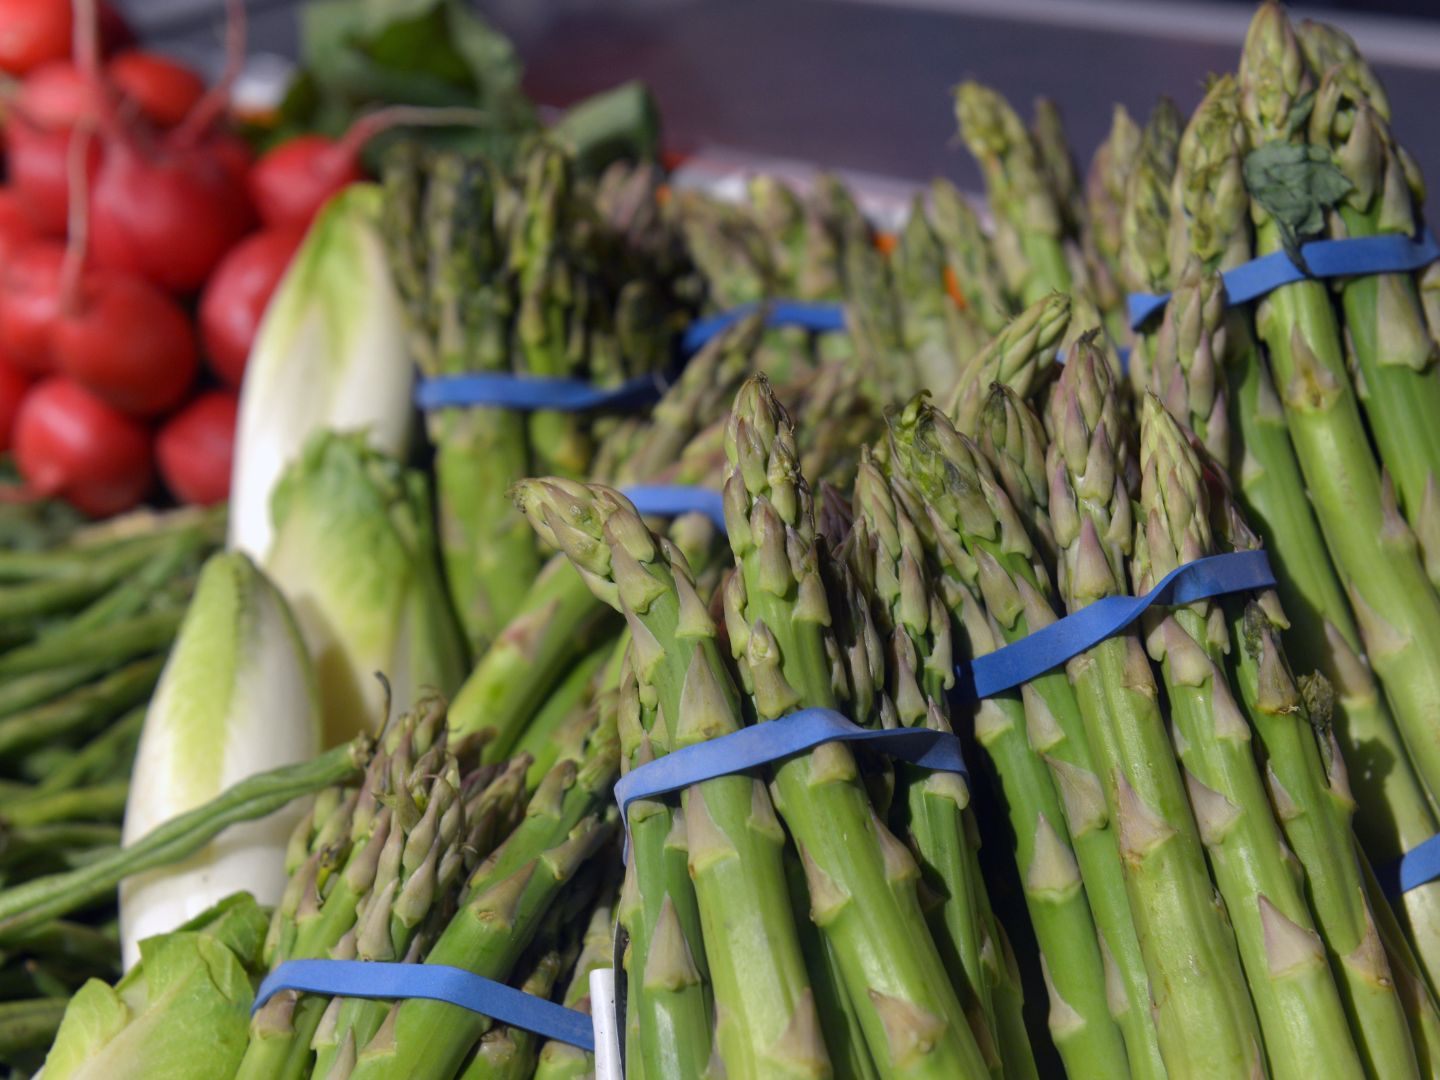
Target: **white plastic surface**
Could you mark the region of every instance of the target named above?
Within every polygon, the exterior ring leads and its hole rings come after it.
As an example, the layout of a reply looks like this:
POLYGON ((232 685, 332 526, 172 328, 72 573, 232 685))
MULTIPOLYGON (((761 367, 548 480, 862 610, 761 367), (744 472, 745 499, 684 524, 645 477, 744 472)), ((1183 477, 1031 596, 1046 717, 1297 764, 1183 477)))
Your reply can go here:
POLYGON ((601 968, 592 972, 590 976, 590 997, 595 1046, 595 1080, 623 1080, 619 1039, 616 1021, 616 1001, 614 969, 601 968))

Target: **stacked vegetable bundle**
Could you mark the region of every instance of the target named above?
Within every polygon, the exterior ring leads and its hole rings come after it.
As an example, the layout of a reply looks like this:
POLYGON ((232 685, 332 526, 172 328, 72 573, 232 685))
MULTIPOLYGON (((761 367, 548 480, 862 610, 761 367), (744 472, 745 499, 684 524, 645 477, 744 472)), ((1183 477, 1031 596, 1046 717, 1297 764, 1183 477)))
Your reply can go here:
MULTIPOLYGON (((618 167, 598 184, 579 180, 571 155, 557 141, 535 140, 509 171, 481 157, 402 144, 388 156, 384 171, 383 235, 405 315, 411 357, 426 378, 437 379, 482 373, 579 380, 604 392, 646 376, 659 380, 671 374, 678 332, 688 320, 686 268, 673 227, 657 205, 655 169, 618 167)), ((444 564, 452 596, 473 647, 483 650, 506 626, 541 567, 540 551, 504 498, 508 485, 535 471, 583 478, 590 468, 597 441, 614 422, 612 412, 519 411, 500 395, 431 409, 427 417, 435 458, 444 564)))

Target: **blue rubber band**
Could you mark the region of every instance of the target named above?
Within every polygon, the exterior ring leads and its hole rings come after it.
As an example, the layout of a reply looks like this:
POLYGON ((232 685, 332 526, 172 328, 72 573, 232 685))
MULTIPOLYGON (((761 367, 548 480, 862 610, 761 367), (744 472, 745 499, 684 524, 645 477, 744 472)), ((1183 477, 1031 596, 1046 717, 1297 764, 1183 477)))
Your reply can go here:
POLYGON ((626 854, 628 860, 629 834, 628 808, 632 802, 673 793, 710 779, 743 772, 810 750, 827 742, 851 742, 924 768, 968 775, 959 739, 954 734, 926 728, 865 729, 838 712, 824 708, 806 708, 772 721, 759 723, 711 740, 676 750, 628 772, 615 785, 614 794, 626 827, 626 854))
POLYGON ((641 516, 676 517, 691 513, 700 513, 708 517, 723 534, 726 530, 723 501, 721 493, 702 487, 654 485, 625 488, 622 493, 629 499, 641 516))
MULTIPOLYGON (((1433 234, 1426 228, 1417 239, 1397 234, 1314 241, 1302 245, 1300 251, 1309 273, 1296 266, 1283 251, 1262 256, 1222 274, 1228 305, 1235 306, 1255 300, 1284 285, 1306 280, 1415 271, 1440 259, 1440 245, 1433 234)), ((1126 299, 1131 329, 1138 329, 1166 305, 1170 294, 1132 293, 1126 299)))
POLYGON ((519 1028, 593 1052, 594 1044, 592 1017, 456 967, 418 963, 396 963, 308 959, 283 962, 265 978, 258 989, 252 1009, 252 1014, 277 992, 291 990, 335 996, 376 999, 422 998, 452 1004, 519 1028))
POLYGON ((1051 670, 1131 625, 1145 610, 1155 604, 1182 605, 1228 593, 1271 587, 1277 584, 1264 550, 1228 553, 1195 560, 1172 571, 1142 597, 1111 596, 1099 600, 1019 640, 957 667, 956 696, 965 701, 985 699, 1018 687, 1051 670))
MULTIPOLYGON (((767 304, 766 325, 773 327, 796 327, 818 333, 839 331, 845 328, 844 307, 837 303, 778 300, 767 304)), ((682 353, 687 356, 693 355, 719 334, 752 313, 757 305, 747 304, 696 321, 687 328, 681 340, 682 353)))
POLYGON ((1375 867, 1375 874, 1385 894, 1392 899, 1440 878, 1440 835, 1435 835, 1418 845, 1387 865, 1375 867))
POLYGON ((656 400, 662 395, 666 382, 660 375, 651 374, 637 377, 613 387, 600 387, 584 380, 527 376, 496 372, 479 372, 427 378, 417 381, 414 397, 415 405, 422 410, 456 407, 491 406, 520 411, 540 411, 575 412, 630 409, 656 400))

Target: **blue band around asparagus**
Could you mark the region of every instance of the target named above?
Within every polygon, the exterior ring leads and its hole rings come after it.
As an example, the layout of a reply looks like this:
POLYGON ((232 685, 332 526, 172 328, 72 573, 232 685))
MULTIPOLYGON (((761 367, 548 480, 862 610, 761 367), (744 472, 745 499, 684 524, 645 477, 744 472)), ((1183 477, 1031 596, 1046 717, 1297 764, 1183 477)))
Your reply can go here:
POLYGON ((1386 895, 1394 899, 1409 891, 1428 884, 1440 878, 1440 835, 1430 837, 1389 864, 1374 867, 1376 877, 1386 895))
MULTIPOLYGON (((641 375, 614 386, 599 386, 581 379, 519 375, 505 372, 471 372, 419 379, 415 391, 415 405, 425 411, 447 408, 494 407, 523 412, 538 411, 579 412, 632 410, 659 399, 674 373, 641 375)), ((774 301, 767 305, 766 324, 773 326, 794 326, 817 333, 844 330, 844 310, 839 304, 774 301)), ((745 305, 692 323, 680 339, 681 364, 730 326, 752 313, 757 305, 745 305)))
POLYGON ((988 698, 1019 687, 1129 627, 1153 604, 1182 605, 1226 594, 1272 587, 1277 584, 1264 550, 1229 553, 1202 558, 1180 566, 1166 575, 1145 596, 1114 596, 1102 598, 1010 644, 957 667, 956 696, 967 701, 988 698))
POLYGON ((283 962, 263 980, 255 998, 252 1013, 278 992, 288 990, 332 996, 377 999, 421 998, 453 1004, 503 1023, 593 1052, 594 1040, 591 1016, 464 970, 444 965, 312 959, 283 962))
POLYGON ((615 784, 614 793, 626 827, 626 850, 628 858, 628 807, 632 802, 673 793, 707 780, 751 770, 832 742, 848 742, 927 769, 969 775, 958 738, 951 733, 924 728, 873 729, 861 727, 837 711, 824 708, 808 708, 701 743, 679 749, 628 772, 615 784))
MULTIPOLYGON (((1300 246, 1303 267, 1293 262, 1285 252, 1275 252, 1255 259, 1221 274, 1228 302, 1232 306, 1253 301, 1282 286, 1309 279, 1320 279, 1416 271, 1440 259, 1440 246, 1433 233, 1426 228, 1415 238, 1397 234, 1314 241, 1300 246)), ((1130 327, 1137 330, 1166 305, 1170 294, 1133 293, 1126 298, 1130 327)))

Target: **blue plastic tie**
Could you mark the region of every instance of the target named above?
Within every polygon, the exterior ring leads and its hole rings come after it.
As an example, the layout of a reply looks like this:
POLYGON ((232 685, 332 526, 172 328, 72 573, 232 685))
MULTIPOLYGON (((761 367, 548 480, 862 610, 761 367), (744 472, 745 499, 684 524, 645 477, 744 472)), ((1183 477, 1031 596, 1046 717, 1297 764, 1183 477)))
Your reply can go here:
POLYGON ((540 411, 575 412, 629 409, 659 399, 666 385, 665 378, 655 374, 639 376, 612 387, 601 387, 584 380, 528 376, 496 372, 477 372, 428 378, 417 381, 414 400, 419 409, 428 410, 450 407, 490 406, 519 411, 540 411))
MULTIPOLYGON (((766 325, 773 327, 796 327, 818 333, 839 331, 845 328, 844 307, 837 303, 778 300, 767 304, 766 325)), ((688 357, 697 352, 715 337, 756 310, 757 304, 747 304, 696 321, 689 326, 682 337, 681 344, 682 353, 688 357)))
POLYGON ((615 784, 614 793, 626 826, 626 858, 629 850, 628 807, 632 802, 673 793, 710 779, 744 772, 834 741, 856 743, 886 755, 928 769, 968 775, 960 742, 954 734, 925 728, 870 729, 861 727, 840 713, 826 708, 807 708, 774 720, 752 725, 723 736, 677 750, 630 771, 615 784))
MULTIPOLYGON (((1282 286, 1305 280, 1415 271, 1440 259, 1440 244, 1429 230, 1425 228, 1417 239, 1397 234, 1314 241, 1301 245, 1300 252, 1309 273, 1293 263, 1284 251, 1275 252, 1255 259, 1222 274, 1228 304, 1234 306, 1253 301, 1282 286)), ((1126 298, 1131 329, 1138 329, 1166 305, 1170 294, 1133 293, 1126 298)))
MULTIPOLYGON (((641 375, 613 387, 602 387, 581 379, 519 375, 501 372, 472 372, 419 379, 413 396, 417 407, 424 411, 452 407, 496 407, 519 411, 581 412, 632 409, 659 399, 673 373, 641 375)), ((813 332, 844 330, 844 312, 841 304, 782 301, 767 304, 767 326, 798 326, 813 332)), ((681 356, 687 360, 721 332, 753 312, 757 305, 749 304, 696 321, 687 328, 680 341, 681 356)))
POLYGON ((1275 586, 1276 582, 1264 550, 1232 552, 1196 560, 1174 569, 1142 597, 1120 596, 1105 597, 1010 644, 957 667, 956 694, 963 700, 980 700, 1019 687, 1128 627, 1154 604, 1181 605, 1225 594, 1275 586))
POLYGON ((591 1016, 456 967, 429 964, 309 959, 285 961, 266 977, 256 993, 252 1014, 275 994, 284 990, 348 997, 376 999, 422 998, 451 1004, 519 1028, 593 1052, 595 1046, 591 1016))
POLYGON ((1376 877, 1386 895, 1393 899, 1407 892, 1440 878, 1440 834, 1424 841, 1389 864, 1375 867, 1376 877))
POLYGON ((648 516, 677 517, 690 513, 700 513, 708 517, 723 534, 726 530, 722 494, 707 488, 677 485, 673 486, 658 485, 654 486, 637 486, 624 489, 622 493, 630 500, 640 514, 648 516))

